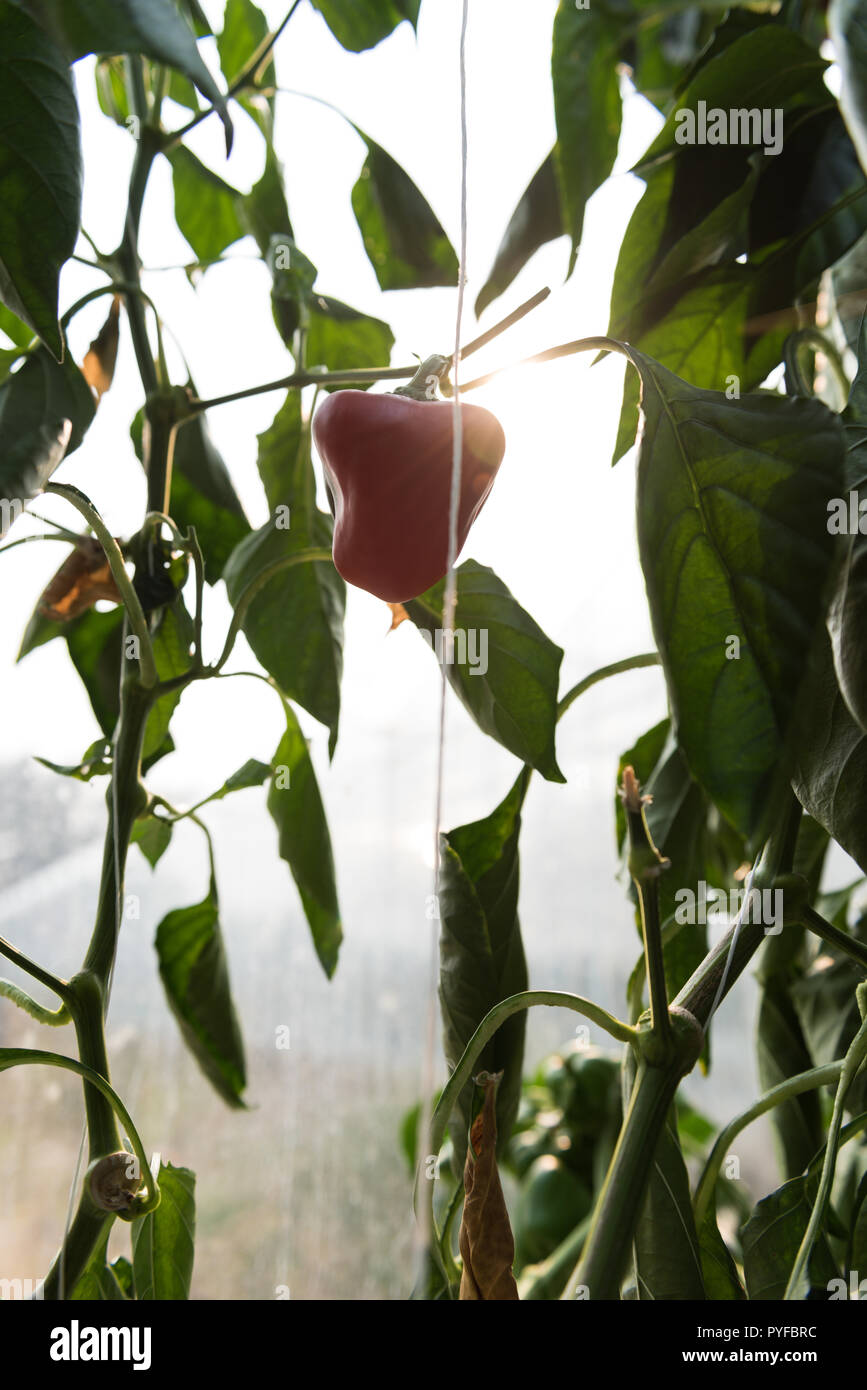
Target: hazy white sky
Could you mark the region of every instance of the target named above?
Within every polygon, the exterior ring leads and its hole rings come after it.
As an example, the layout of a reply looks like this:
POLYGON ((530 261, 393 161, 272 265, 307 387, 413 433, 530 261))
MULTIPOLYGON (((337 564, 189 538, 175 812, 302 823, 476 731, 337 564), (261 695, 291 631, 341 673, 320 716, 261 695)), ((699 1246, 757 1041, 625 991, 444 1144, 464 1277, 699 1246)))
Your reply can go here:
MULTIPOLYGON (((649 632, 635 556, 631 463, 608 470, 623 367, 616 361, 590 369, 589 355, 510 375, 476 396, 502 419, 509 446, 500 478, 464 553, 492 565, 548 633, 567 649, 566 672, 575 679, 594 665, 648 645, 649 632)), ((333 101, 406 165, 456 242, 460 190, 457 65, 459 0, 424 0, 417 41, 407 23, 371 53, 344 53, 312 6, 294 16, 276 51, 279 83, 333 101)), ((514 204, 554 140, 549 48, 555 0, 535 0, 531 19, 521 0, 472 0, 469 38, 469 305, 483 282, 514 204)), ((365 151, 349 125, 320 105, 284 95, 278 103, 277 136, 298 243, 320 268, 319 287, 391 322, 397 337, 394 362, 448 348, 454 336, 455 292, 448 290, 380 293, 352 214, 349 197, 365 151)), ((268 275, 249 239, 234 247, 229 264, 210 269, 195 292, 180 271, 149 273, 144 281, 182 347, 202 395, 216 394, 280 375, 291 366, 271 320, 268 275)), ((94 734, 92 714, 60 644, 49 644, 10 672, 18 641, 39 590, 61 560, 60 546, 23 546, 4 560, 4 614, 0 654, 6 673, 0 757, 34 750, 60 761, 75 761, 94 734)), ((621 173, 591 203, 581 263, 565 288, 566 239, 545 248, 483 321, 491 322, 545 283, 555 291, 547 305, 472 362, 479 369, 606 327, 610 276, 623 227, 642 185, 621 173)), ((435 673, 429 654, 408 627, 384 641, 388 611, 364 592, 352 591, 348 610, 347 683, 359 681, 359 703, 398 734, 405 709, 435 713, 435 673)), ((117 375, 82 448, 61 467, 58 479, 73 481, 92 497, 118 535, 140 524, 145 485, 126 430, 142 396, 125 328, 117 375)), ((133 140, 100 114, 93 91, 92 59, 78 64, 86 169, 84 226, 103 250, 119 241, 133 140)), ((211 427, 254 524, 265 521, 265 504, 255 467, 256 434, 268 425, 281 400, 271 394, 212 412, 211 427)), ((247 682, 227 682, 208 702, 220 708, 220 766, 267 749, 279 732, 279 709, 247 682), (252 750, 242 721, 252 707, 263 745, 252 750)), ((148 190, 140 242, 146 267, 175 266, 192 257, 172 223, 169 165, 159 160, 148 190)), ((205 123, 190 140, 197 153, 230 182, 247 189, 260 175, 264 150, 252 123, 238 112, 235 148, 227 164, 216 119, 205 123)), ((177 721, 183 753, 172 760, 171 778, 212 780, 212 723, 196 693, 187 696, 177 721)), ((627 168, 654 130, 655 115, 642 100, 627 101, 626 132, 618 168, 627 168)), ((70 342, 79 361, 106 310, 102 300, 75 319, 70 342)), ((99 280, 84 267, 70 263, 61 282, 64 306, 99 280)), ((222 588, 208 594, 210 651, 217 647, 228 612, 222 588)), ((272 25, 282 18, 284 3, 267 0, 263 7, 272 25)), ((42 508, 59 518, 66 510, 54 499, 42 508)), ((324 745, 323 731, 310 724, 318 748, 324 745)), ((166 121, 185 118, 167 104, 166 121)), ((464 336, 476 331, 470 307, 464 336)))

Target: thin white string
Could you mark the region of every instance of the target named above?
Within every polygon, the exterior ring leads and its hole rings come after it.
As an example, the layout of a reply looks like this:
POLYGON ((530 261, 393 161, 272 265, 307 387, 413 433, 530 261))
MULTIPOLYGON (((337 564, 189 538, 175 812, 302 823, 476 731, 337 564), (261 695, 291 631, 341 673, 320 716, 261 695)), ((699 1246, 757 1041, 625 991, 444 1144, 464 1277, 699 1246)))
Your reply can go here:
MULTIPOLYGON (((453 367, 453 451, 449 510, 448 563, 442 617, 443 631, 453 630, 457 595, 456 562, 463 441, 463 429, 459 393, 459 372, 467 254, 467 180, 468 158, 466 53, 469 0, 463 0, 459 50, 461 156, 459 272, 453 367)), ((430 1146, 431 1108, 434 1089, 439 939, 440 835, 442 815, 445 749, 445 724, 447 688, 446 661, 443 656, 439 714, 434 835, 433 901, 438 909, 431 916, 431 932, 428 989, 428 1012, 423 1064, 419 1135, 421 1142, 418 1151, 424 1165, 423 1181, 434 1181, 433 1172, 428 1178, 427 1163, 430 1146)), ((419 1243, 422 1276, 426 1270, 426 1255, 432 1235, 430 1228, 430 1204, 422 1201, 419 1243)), ((442 652, 448 650, 443 639, 442 652)))

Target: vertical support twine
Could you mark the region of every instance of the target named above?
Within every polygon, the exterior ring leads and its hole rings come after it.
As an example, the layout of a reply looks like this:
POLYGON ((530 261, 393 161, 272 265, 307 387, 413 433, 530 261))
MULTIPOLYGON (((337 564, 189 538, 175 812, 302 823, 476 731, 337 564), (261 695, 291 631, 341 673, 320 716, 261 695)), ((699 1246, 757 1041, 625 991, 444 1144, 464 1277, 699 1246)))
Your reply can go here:
MULTIPOLYGON (((463 433, 459 389, 459 379, 467 252, 467 180, 468 156, 466 46, 470 0, 462 0, 459 54, 461 168, 459 265, 454 357, 452 366, 453 388, 453 443, 448 536, 448 568, 445 585, 442 620, 444 631, 453 630, 457 596, 456 562, 463 444, 463 433)), ((443 659, 439 714, 434 833, 433 901, 438 907, 431 920, 427 1023, 423 1059, 417 1160, 423 1167, 422 1181, 436 1181, 432 1172, 428 1177, 427 1160, 429 1156, 435 1065, 439 931, 439 913, 441 864, 440 839, 442 816, 445 748, 445 724, 447 691, 446 664, 443 659)), ((418 1278, 423 1279, 427 1270, 427 1254, 433 1233, 430 1227, 430 1214, 433 1204, 421 1202, 417 1234, 418 1278)))

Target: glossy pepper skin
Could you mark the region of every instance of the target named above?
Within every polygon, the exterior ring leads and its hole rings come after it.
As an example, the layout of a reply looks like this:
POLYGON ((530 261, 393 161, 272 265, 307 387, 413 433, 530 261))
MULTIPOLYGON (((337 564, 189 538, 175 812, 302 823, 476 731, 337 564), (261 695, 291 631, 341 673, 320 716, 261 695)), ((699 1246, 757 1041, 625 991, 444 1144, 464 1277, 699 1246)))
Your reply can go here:
MULTIPOLYGON (((444 577, 448 564, 448 529, 452 460, 453 404, 441 401, 423 401, 404 396, 341 389, 327 398, 314 415, 313 436, 334 501, 335 521, 332 558, 337 569, 346 581, 394 604, 414 598, 444 577)), ((483 407, 462 403, 463 445, 458 527, 458 552, 488 495, 505 451, 505 436, 497 419, 483 407)))

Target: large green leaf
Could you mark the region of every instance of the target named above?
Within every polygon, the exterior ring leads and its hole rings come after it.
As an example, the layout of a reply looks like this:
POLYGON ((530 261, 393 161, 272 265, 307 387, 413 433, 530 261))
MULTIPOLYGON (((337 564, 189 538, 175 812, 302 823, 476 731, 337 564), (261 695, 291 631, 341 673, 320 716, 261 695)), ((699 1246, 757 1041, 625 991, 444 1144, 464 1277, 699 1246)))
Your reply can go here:
MULTIPOLYGON (((846 555, 829 620, 836 674, 849 710, 862 729, 867 728, 867 653, 863 636, 867 605, 867 535, 861 532, 862 517, 860 507, 867 511, 867 323, 862 321, 858 337, 858 367, 844 415, 847 444, 846 490, 841 496, 846 517, 846 555), (857 506, 852 517, 852 493, 857 506)), ((829 517, 829 526, 838 527, 838 521, 829 517)))
POLYGON ((402 20, 408 19, 415 25, 421 0, 312 0, 314 7, 318 10, 341 45, 350 51, 357 52, 373 47, 390 34, 402 20))
POLYGON ((119 677, 122 659, 123 609, 118 607, 103 614, 93 609, 69 625, 65 635, 70 656, 84 684, 99 725, 107 739, 112 737, 119 712, 119 677))
MULTIPOLYGON (((819 1059, 810 1054, 791 994, 789 974, 781 971, 763 979, 757 1023, 757 1061, 761 1089, 765 1091, 819 1064, 819 1059)), ((787 1179, 795 1177, 803 1171, 821 1145, 823 1132, 818 1092, 810 1091, 774 1107, 770 1117, 775 1132, 782 1175, 787 1179)))
POLYGON ((867 16, 860 0, 832 0, 828 10, 828 25, 842 77, 841 107, 863 168, 867 171, 867 16))
MULTIPOLYGON (((803 103, 820 104, 827 101, 827 90, 823 93, 823 74, 828 65, 810 44, 792 29, 770 24, 762 26, 741 36, 701 67, 678 97, 662 128, 644 153, 637 166, 644 169, 664 157, 678 156, 690 146, 681 142, 686 120, 678 112, 689 111, 697 118, 699 101, 705 102, 707 109, 757 108, 772 110, 803 103)), ((727 148, 746 162, 754 146, 733 144, 727 148)), ((708 141, 706 150, 726 148, 708 141)))
POLYGON ((295 880, 320 962, 329 977, 333 976, 343 935, 338 902, 333 857, 328 826, 308 746, 292 709, 286 705, 287 729, 272 759, 274 773, 268 795, 268 809, 277 826, 279 854, 288 865, 295 880))
POLYGON ((457 257, 443 228, 427 201, 406 172, 381 146, 359 131, 367 146, 367 156, 352 193, 352 206, 361 231, 365 247, 381 289, 388 290, 455 285, 458 274, 457 257))
POLYGON ((703 1280, 708 1298, 715 1301, 744 1301, 746 1296, 738 1274, 737 1267, 719 1229, 712 1205, 707 1212, 699 1236, 703 1280))
POLYGON ((795 747, 792 785, 803 807, 867 873, 867 736, 853 718, 839 689, 833 661, 830 640, 823 634, 809 660, 795 747))
POLYGON ((46 348, 40 347, 26 359, 21 367, 0 384, 0 495, 9 505, 0 516, 0 535, 5 534, 23 506, 41 490, 61 461, 78 447, 93 418, 95 407, 94 397, 79 369, 68 356, 62 364, 57 363, 46 348))
POLYGON ((231 994, 226 953, 220 928, 216 885, 212 877, 207 897, 201 903, 169 912, 158 925, 155 941, 160 973, 170 1006, 178 1021, 184 1041, 205 1075, 225 1102, 234 1108, 244 1108, 242 1093, 246 1084, 244 1052, 240 1029, 231 994))
POLYGON ((127 1296, 114 1271, 107 1263, 107 1247, 109 1236, 108 1230, 105 1236, 98 1244, 79 1279, 69 1294, 70 1301, 125 1301, 127 1296))
MULTIPOLYGON (((782 1300, 794 1261, 807 1227, 817 1186, 816 1181, 802 1175, 792 1179, 758 1202, 742 1233, 743 1262, 748 1298, 758 1300, 782 1300)), ((838 1273, 824 1236, 815 1248, 810 1264, 811 1287, 823 1298, 829 1281, 838 1273)))
MULTIPOLYGON (((470 1038, 489 1010, 502 999, 527 988, 528 975, 518 917, 520 815, 529 780, 529 769, 524 769, 502 802, 489 816, 442 835, 438 909, 441 921, 439 994, 443 1023, 443 1045, 450 1070, 457 1065, 470 1038)), ((505 1073, 497 1094, 498 1149, 506 1145, 511 1135, 520 1099, 526 1012, 522 1011, 505 1021, 478 1059, 477 1069, 505 1073)), ((457 1173, 463 1170, 472 1105, 472 1082, 460 1095, 450 1129, 457 1173)))
POLYGON ((268 146, 263 175, 246 195, 241 195, 238 206, 239 215, 245 228, 255 239, 263 257, 267 257, 273 239, 276 243, 291 246, 294 242, 292 226, 283 183, 282 168, 271 146, 268 146))
POLYGON ((574 264, 582 233, 586 201, 610 174, 617 152, 621 121, 621 102, 616 63, 621 38, 622 16, 602 0, 580 9, 570 0, 561 0, 554 22, 552 71, 557 140, 554 157, 563 210, 563 228, 571 235, 573 246, 570 270, 574 264))
POLYGON ((205 165, 186 146, 178 145, 169 152, 168 157, 172 167, 175 219, 178 227, 203 265, 216 261, 225 249, 246 234, 238 213, 239 193, 205 165))
MULTIPOLYGON (((229 87, 234 82, 268 34, 268 23, 262 11, 250 0, 227 0, 222 30, 216 40, 222 69, 229 87)), ((235 97, 268 138, 270 155, 274 99, 242 88, 235 97)), ((256 75, 258 85, 270 88, 276 87, 276 72, 272 56, 256 75)))
POLYGON ((132 1227, 133 1268, 136 1299, 141 1300, 188 1300, 194 1261, 195 1226, 195 1175, 190 1170, 161 1163, 158 1176, 161 1200, 156 1210, 134 1221, 132 1227))
POLYGON ((630 355, 641 375, 643 427, 638 459, 638 537, 653 626, 665 673, 679 742, 692 772, 718 807, 748 840, 760 830, 778 776, 809 648, 823 617, 833 555, 833 539, 826 530, 827 502, 842 483, 843 437, 838 419, 820 403, 761 394, 730 401, 721 393, 695 389, 634 350, 630 355))
POLYGON ((656 1149, 644 1201, 634 1234, 634 1257, 638 1299, 643 1300, 682 1300, 699 1301, 705 1299, 702 1254, 693 1218, 688 1177, 677 1133, 675 1111, 672 1107, 656 1149))
MULTIPOLYGON (((345 584, 331 564, 305 562, 277 573, 253 600, 247 611, 243 630, 255 654, 286 695, 296 701, 330 729, 329 751, 333 754, 339 723, 345 584)), ((308 422, 302 421, 299 391, 290 392, 271 426, 259 438, 259 467, 272 512, 272 520, 241 542, 226 565, 224 577, 231 602, 235 605, 244 591, 266 567, 310 547, 331 548, 333 519, 316 508, 308 422)))
POLYGON ((427 634, 431 650, 444 658, 447 680, 481 729, 550 781, 566 781, 556 762, 554 740, 557 715, 557 685, 563 652, 542 631, 492 570, 469 560, 458 566, 454 642, 442 631, 444 580, 404 606, 419 630, 427 634), (468 659, 461 659, 461 634, 468 659))
POLYGON ((323 365, 332 371, 350 370, 361 364, 372 367, 385 367, 389 365, 394 336, 389 326, 383 321, 360 312, 331 297, 315 294, 310 301, 307 346, 308 365, 323 365))
MULTIPOLYGON (((191 665, 191 647, 193 636, 193 621, 186 609, 181 596, 177 595, 173 601, 162 610, 156 630, 151 636, 158 676, 162 680, 170 680, 185 673, 191 665)), ((170 721, 183 691, 179 689, 162 696, 157 700, 149 714, 145 732, 142 754, 144 761, 153 756, 166 743, 170 721)))
POLYGON ((88 53, 109 54, 141 54, 175 69, 189 78, 216 108, 225 127, 227 151, 231 148, 232 127, 224 99, 199 53, 194 35, 171 0, 14 0, 15 4, 31 13, 59 43, 72 62, 88 53))
POLYGON ((5 0, 0 5, 0 300, 39 334, 57 360, 63 355, 63 341, 58 321, 58 280, 60 268, 73 252, 78 233, 83 186, 78 113, 73 81, 63 54, 49 35, 16 6, 5 0))
POLYGON ((486 307, 505 291, 525 265, 540 247, 564 233, 563 220, 555 163, 554 151, 544 161, 526 189, 514 211, 498 248, 493 265, 475 303, 476 316, 480 316, 486 307))

